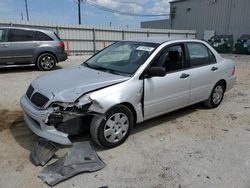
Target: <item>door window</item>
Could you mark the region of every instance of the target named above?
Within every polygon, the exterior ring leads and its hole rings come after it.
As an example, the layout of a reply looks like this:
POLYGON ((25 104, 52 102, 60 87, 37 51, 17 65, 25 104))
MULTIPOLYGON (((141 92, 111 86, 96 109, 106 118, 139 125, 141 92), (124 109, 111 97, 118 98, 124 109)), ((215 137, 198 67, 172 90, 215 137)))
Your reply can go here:
POLYGON ((211 64, 210 63, 210 56, 208 50, 208 49, 205 45, 198 43, 188 43, 187 46, 189 52, 190 62, 190 66, 193 67, 197 67, 207 65, 211 64))
POLYGON ((183 45, 179 44, 181 45, 176 45, 169 47, 168 47, 162 51, 160 56, 155 61, 152 65, 152 66, 156 67, 160 66, 165 68, 167 73, 170 72, 172 72, 180 70, 183 68, 185 56, 184 55, 183 45))
POLYGON ((13 42, 18 42, 33 41, 34 39, 34 32, 32 31, 23 30, 17 29, 13 29, 12 31, 11 29, 10 37, 10 41, 13 42))
POLYGON ((8 41, 7 36, 7 29, 0 29, 0 42, 7 42, 8 41))

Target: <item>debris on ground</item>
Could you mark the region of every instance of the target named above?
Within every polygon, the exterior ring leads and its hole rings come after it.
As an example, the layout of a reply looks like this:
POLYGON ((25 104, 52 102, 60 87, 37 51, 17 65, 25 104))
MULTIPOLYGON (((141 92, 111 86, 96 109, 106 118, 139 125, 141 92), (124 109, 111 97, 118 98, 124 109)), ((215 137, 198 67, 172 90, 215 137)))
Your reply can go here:
POLYGON ((237 119, 237 116, 234 114, 229 114, 230 118, 231 116, 232 121, 237 119))
POLYGON ((39 166, 39 165, 44 166, 54 155, 58 149, 55 144, 45 139, 41 138, 39 138, 39 140, 34 144, 30 157, 31 160, 34 165, 39 166))
POLYGON ((53 186, 80 173, 87 172, 92 172, 97 171, 105 167, 105 163, 101 160, 95 151, 90 145, 89 142, 77 142, 79 143, 74 143, 73 146, 65 156, 59 159, 55 162, 47 166, 43 169, 39 175, 39 179, 40 178, 49 185, 53 186))

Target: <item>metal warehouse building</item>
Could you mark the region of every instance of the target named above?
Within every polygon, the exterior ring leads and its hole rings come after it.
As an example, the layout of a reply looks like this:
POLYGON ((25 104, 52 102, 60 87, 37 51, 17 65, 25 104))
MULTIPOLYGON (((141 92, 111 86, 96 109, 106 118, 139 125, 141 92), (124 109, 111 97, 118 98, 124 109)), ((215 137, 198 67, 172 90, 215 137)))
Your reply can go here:
POLYGON ((190 30, 197 30, 197 38, 208 39, 213 33, 218 34, 225 34, 229 35, 233 34, 235 39, 239 37, 244 34, 250 34, 250 0, 174 0, 170 2, 170 15, 169 19, 164 20, 150 21, 141 23, 141 28, 159 28, 166 29, 166 28, 190 30))

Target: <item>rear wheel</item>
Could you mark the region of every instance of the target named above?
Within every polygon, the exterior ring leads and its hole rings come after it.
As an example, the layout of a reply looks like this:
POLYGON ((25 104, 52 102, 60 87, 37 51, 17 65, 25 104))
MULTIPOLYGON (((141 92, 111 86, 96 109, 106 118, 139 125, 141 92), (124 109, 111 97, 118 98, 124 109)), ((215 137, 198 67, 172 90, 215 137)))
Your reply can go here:
POLYGON ((53 57, 55 56, 49 53, 43 53, 45 54, 41 54, 37 59, 37 60, 36 64, 39 70, 44 71, 49 71, 53 69, 56 65, 56 61, 57 62, 55 57, 53 57))
POLYGON ((205 101, 205 105, 209 107, 210 108, 214 108, 218 107, 221 103, 223 99, 225 90, 225 87, 223 83, 222 82, 218 82, 213 89, 211 94, 209 98, 205 101))
POLYGON ((123 105, 118 105, 109 110, 106 114, 106 120, 100 117, 93 117, 90 127, 90 133, 93 141, 100 146, 106 148, 112 148, 117 146, 121 144, 126 140, 129 135, 134 123, 134 118, 132 113, 129 108, 123 105))

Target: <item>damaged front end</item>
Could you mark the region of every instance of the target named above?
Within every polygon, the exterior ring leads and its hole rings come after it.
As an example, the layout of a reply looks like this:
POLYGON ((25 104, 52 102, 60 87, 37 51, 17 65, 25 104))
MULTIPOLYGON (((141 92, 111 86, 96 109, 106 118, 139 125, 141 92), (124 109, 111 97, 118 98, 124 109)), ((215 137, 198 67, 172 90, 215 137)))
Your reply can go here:
POLYGON ((27 124, 32 131, 39 136, 57 143, 65 145, 71 145, 72 143, 69 138, 69 136, 78 134, 87 129, 90 123, 92 117, 95 116, 104 117, 103 115, 89 110, 89 109, 93 102, 89 96, 84 96, 77 100, 73 103, 61 102, 53 102, 47 107, 45 109, 41 108, 37 108, 29 99, 26 95, 21 98, 21 106, 24 112, 24 118, 27 124))

